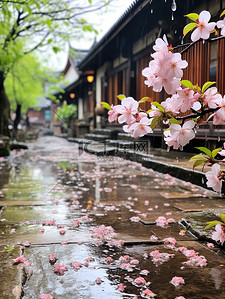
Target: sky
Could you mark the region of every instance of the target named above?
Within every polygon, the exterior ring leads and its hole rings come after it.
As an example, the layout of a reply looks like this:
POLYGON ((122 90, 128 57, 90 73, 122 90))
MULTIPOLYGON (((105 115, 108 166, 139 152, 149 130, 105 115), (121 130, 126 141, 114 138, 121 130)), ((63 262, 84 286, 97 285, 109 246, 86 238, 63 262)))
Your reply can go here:
MULTIPOLYGON (((98 42, 109 30, 120 17, 126 10, 135 0, 115 0, 107 9, 104 13, 95 13, 87 15, 85 18, 89 21, 94 24, 95 28, 100 32, 96 37, 98 42)), ((56 71, 62 71, 65 66, 67 61, 68 53, 68 46, 64 50, 57 54, 49 53, 46 54, 47 59, 48 67, 52 68, 56 71)), ((75 48, 82 49, 89 49, 92 45, 94 41, 94 35, 85 34, 85 39, 71 41, 71 46, 75 48)))

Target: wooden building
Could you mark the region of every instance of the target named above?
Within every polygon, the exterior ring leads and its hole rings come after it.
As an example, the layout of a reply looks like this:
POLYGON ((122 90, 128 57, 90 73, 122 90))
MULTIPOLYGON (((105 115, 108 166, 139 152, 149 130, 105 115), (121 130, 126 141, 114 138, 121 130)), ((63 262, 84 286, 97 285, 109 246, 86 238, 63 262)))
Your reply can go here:
MULTIPOLYGON (((101 40, 95 45, 78 65, 79 70, 84 74, 91 71, 95 77, 94 83, 85 90, 83 88, 84 81, 77 82, 76 88, 79 87, 82 92, 81 100, 89 109, 90 113, 94 115, 94 123, 98 128, 100 125, 100 118, 94 114, 94 107, 99 106, 101 101, 106 101, 110 104, 118 104, 117 94, 123 94, 134 97, 137 101, 146 95, 158 103, 164 100, 169 96, 165 92, 157 93, 153 92, 152 88, 148 88, 144 83, 145 78, 142 75, 142 70, 147 67, 151 58, 150 55, 153 51, 152 47, 157 37, 162 37, 165 33, 169 41, 177 49, 174 51, 180 51, 184 49, 183 43, 190 43, 190 34, 182 41, 184 27, 189 21, 184 16, 191 12, 195 12, 199 13, 204 9, 210 11, 212 16, 212 21, 219 21, 219 16, 225 8, 225 0, 216 0, 214 1, 206 0, 135 0, 127 10, 101 40)), ((225 40, 222 38, 208 41, 204 43, 201 41, 197 42, 184 53, 183 58, 188 61, 189 67, 185 69, 183 79, 187 79, 200 85, 210 80, 216 80, 218 89, 220 93, 225 94, 225 40)), ((150 103, 143 103, 142 108, 147 109, 150 107, 150 103)))

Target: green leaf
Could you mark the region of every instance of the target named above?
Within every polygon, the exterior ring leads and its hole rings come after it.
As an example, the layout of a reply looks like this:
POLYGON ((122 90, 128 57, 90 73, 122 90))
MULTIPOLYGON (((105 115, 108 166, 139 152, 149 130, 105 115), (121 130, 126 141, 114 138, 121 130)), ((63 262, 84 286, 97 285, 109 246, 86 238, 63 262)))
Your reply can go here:
POLYGON ((193 88, 196 89, 200 94, 202 92, 201 88, 197 85, 194 85, 193 88))
POLYGON ((196 160, 193 165, 193 169, 194 168, 205 162, 205 160, 196 160))
POLYGON ((193 21, 196 21, 199 17, 200 16, 196 13, 191 13, 186 15, 184 15, 193 21))
POLYGON ((212 158, 215 158, 219 151, 221 151, 221 148, 218 148, 212 151, 212 158))
POLYGON ((195 123, 196 122, 199 120, 200 116, 197 117, 192 119, 195 123))
POLYGON ((139 101, 138 103, 140 103, 138 104, 146 102, 149 98, 150 97, 144 97, 140 100, 139 101))
POLYGON ((212 85, 216 83, 217 82, 209 82, 211 81, 207 82, 203 85, 202 89, 202 93, 203 93, 212 85))
POLYGON ((160 116, 156 116, 158 117, 153 118, 150 126, 151 129, 154 130, 156 126, 160 116))
POLYGON ((105 108, 108 110, 111 110, 112 109, 110 105, 106 102, 101 102, 100 104, 105 108))
POLYGON ((215 220, 213 221, 207 222, 208 225, 203 229, 205 230, 209 228, 217 225, 218 224, 225 224, 220 221, 215 220))
POLYGON ((49 44, 53 41, 52 37, 51 39, 48 39, 47 43, 49 44))
POLYGON ((126 96, 122 94, 118 95, 117 94, 117 98, 122 101, 123 98, 126 98, 126 96))
POLYGON ((153 105, 161 111, 164 112, 164 108, 157 102, 153 102, 152 105, 153 105))
POLYGON ((211 158, 212 152, 208 149, 204 147, 197 147, 195 148, 203 152, 211 158))
POLYGON ((50 20, 46 20, 45 23, 46 25, 47 23, 48 27, 52 27, 50 26, 54 23, 50 20))
POLYGON ((174 118, 170 118, 169 120, 170 124, 176 124, 180 125, 179 121, 174 118))
POLYGON ((207 161, 208 159, 204 156, 200 154, 201 155, 196 155, 190 158, 189 161, 193 161, 200 160, 207 161))
POLYGON ((92 4, 92 0, 88 0, 89 3, 92 4))
POLYGON ((186 34, 192 30, 196 27, 197 27, 198 24, 196 23, 190 23, 184 27, 183 31, 183 35, 186 36, 186 34))
POLYGON ((223 213, 219 214, 219 216, 225 224, 225 214, 221 214, 223 213))
POLYGON ((5 248, 5 251, 8 252, 12 251, 14 248, 14 246, 9 246, 5 248))
POLYGON ((191 89, 194 89, 194 87, 192 83, 188 80, 181 80, 180 83, 184 86, 191 89))
POLYGON ((225 15, 225 10, 221 13, 220 17, 223 17, 221 16, 225 15))
POLYGON ((61 49, 59 47, 53 46, 52 48, 55 54, 56 53, 57 54, 61 49))

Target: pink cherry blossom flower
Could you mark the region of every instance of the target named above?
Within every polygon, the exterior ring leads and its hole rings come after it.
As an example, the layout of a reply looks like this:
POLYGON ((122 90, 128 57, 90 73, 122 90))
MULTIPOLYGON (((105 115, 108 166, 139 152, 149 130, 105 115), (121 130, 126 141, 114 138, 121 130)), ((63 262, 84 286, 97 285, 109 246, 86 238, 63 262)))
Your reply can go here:
POLYGON ((52 264, 54 264, 55 263, 57 259, 54 254, 50 254, 49 258, 49 262, 52 264))
POLYGON ((206 244, 208 248, 214 248, 216 246, 212 243, 207 242, 209 243, 206 244))
POLYGON ((207 103, 209 108, 217 108, 219 103, 221 102, 222 98, 221 94, 219 94, 216 87, 212 87, 208 89, 207 89, 204 94, 203 99, 202 97, 203 102, 207 103))
POLYGON ((123 270, 127 270, 125 271, 132 272, 133 270, 133 268, 131 264, 129 263, 121 263, 120 268, 123 270))
POLYGON ((169 130, 165 130, 167 131, 164 131, 164 140, 166 144, 167 144, 169 148, 172 147, 177 150, 179 148, 179 144, 177 140, 177 136, 175 135, 172 136, 169 130))
POLYGON ((120 256, 119 261, 120 263, 127 262, 132 258, 128 255, 123 255, 125 256, 120 256))
POLYGON ((218 153, 222 156, 225 156, 225 141, 223 144, 223 149, 218 153))
POLYGON ((163 227, 168 225, 167 219, 163 216, 158 217, 155 221, 157 226, 159 226, 163 227))
POLYGON ((200 256, 196 255, 197 256, 190 257, 188 261, 183 263, 191 266, 193 266, 206 267, 207 265, 207 261, 205 257, 204 256, 200 256))
POLYGON ((140 273, 140 275, 144 275, 147 276, 150 272, 147 270, 141 270, 140 273))
POLYGON ((166 77, 158 77, 154 80, 154 84, 153 89, 155 92, 160 92, 162 89, 163 86, 167 94, 175 94, 176 90, 180 87, 181 83, 180 84, 180 79, 176 78, 171 79, 166 77))
POLYGON ((75 261, 73 262, 72 263, 72 267, 75 268, 73 269, 77 271, 78 270, 82 267, 82 264, 80 262, 76 261, 75 261))
POLYGON ((218 106, 219 108, 220 106, 220 109, 216 111, 216 112, 213 119, 213 124, 216 125, 224 125, 225 123, 225 95, 221 100, 217 102, 218 106))
POLYGON ((111 257, 108 257, 104 260, 109 264, 113 262, 113 259, 111 257))
POLYGON ((31 243, 30 241, 25 241, 23 244, 23 246, 28 247, 30 247, 31 243))
POLYGON ((131 265, 138 265, 139 263, 140 262, 136 259, 132 259, 130 262, 131 265))
POLYGON ((142 286, 146 285, 147 282, 146 281, 143 277, 139 277, 134 280, 134 284, 139 285, 137 286, 142 286))
POLYGON ((217 163, 216 163, 212 166, 212 170, 205 173, 207 180, 207 186, 212 188, 213 190, 217 192, 221 192, 222 186, 221 176, 220 165, 217 163))
POLYGON ((86 258, 87 263, 88 262, 92 262, 96 260, 92 257, 90 257, 86 258))
POLYGON ((102 282, 101 278, 97 278, 95 281, 96 284, 100 285, 103 281, 102 282))
POLYGON ((191 35, 191 40, 194 42, 200 39, 201 37, 203 40, 207 40, 209 38, 210 34, 210 32, 214 30, 216 23, 214 22, 209 23, 210 17, 211 19, 211 14, 207 11, 203 10, 199 15, 198 23, 197 27, 193 32, 191 35))
POLYGON ((81 221, 85 221, 89 219, 89 216, 87 215, 83 216, 82 215, 81 221))
POLYGON ((64 228, 64 225, 57 225, 57 229, 64 228))
POLYGON ((118 117, 118 122, 120 123, 124 123, 125 121, 128 125, 129 124, 136 120, 135 119, 133 115, 137 114, 138 102, 133 99, 134 98, 130 97, 122 99, 121 105, 117 105, 116 108, 115 108, 118 114, 122 114, 118 117))
POLYGON ((62 244, 60 245, 68 245, 68 241, 64 241, 60 243, 62 244))
POLYGON ((174 77, 178 78, 182 78, 183 77, 183 73, 182 69, 187 67, 188 65, 188 64, 186 60, 182 60, 181 55, 180 53, 176 53, 168 52, 168 55, 172 57, 165 63, 164 67, 169 70, 167 74, 169 78, 174 78, 174 77))
POLYGON ((165 111, 166 112, 170 112, 170 115, 172 112, 172 115, 177 116, 175 115, 179 114, 179 110, 180 110, 182 106, 182 102, 179 98, 178 94, 175 94, 168 98, 164 101, 161 104, 165 111))
POLYGON ((183 278, 181 277, 179 277, 175 276, 175 278, 174 276, 170 282, 172 284, 176 287, 180 285, 181 284, 185 284, 185 282, 183 278))
POLYGON ((42 234, 43 232, 44 234, 45 230, 44 228, 40 228, 39 230, 42 234))
POLYGON ((159 38, 156 39, 155 44, 153 47, 154 51, 159 52, 163 53, 161 54, 166 54, 168 51, 168 43, 166 35, 165 36, 164 34, 163 39, 159 38))
POLYGON ((215 226, 215 230, 212 235, 212 239, 218 242, 218 240, 221 244, 222 246, 225 240, 225 229, 224 225, 218 224, 215 226))
POLYGON ((122 292, 124 291, 126 287, 121 283, 118 285, 118 289, 121 293, 122 292))
POLYGON ((40 299, 53 299, 53 297, 49 294, 42 294, 41 296, 40 294, 40 299))
POLYGON ((221 28, 221 35, 224 36, 225 36, 225 17, 224 19, 217 22, 217 27, 220 28, 221 28))
POLYGON ((151 109, 149 113, 149 116, 150 118, 155 117, 162 115, 163 112, 158 109, 155 105, 151 104, 151 109))
POLYGON ((28 262, 24 256, 19 256, 21 257, 17 257, 16 259, 13 259, 14 264, 24 263, 26 266, 30 267, 30 263, 28 262))
POLYGON ((157 297, 157 295, 147 288, 146 290, 145 288, 144 292, 143 290, 141 294, 143 296, 141 297, 148 298, 154 298, 156 295, 157 297))
POLYGON ((51 226, 55 225, 56 220, 54 218, 53 220, 45 221, 42 222, 42 225, 45 226, 51 226))
POLYGON ((55 265, 54 272, 59 275, 64 275, 64 272, 68 270, 66 266, 64 265, 55 265))
POLYGON ((150 128, 151 120, 148 118, 146 117, 142 117, 144 118, 141 118, 140 122, 137 122, 131 125, 130 129, 132 132, 133 137, 135 138, 139 137, 143 137, 145 135, 149 133, 152 133, 152 129, 150 128))
POLYGON ((10 230, 10 234, 12 234, 16 232, 16 229, 14 228, 10 230))
POLYGON ((150 237, 150 241, 157 241, 158 239, 158 237, 154 235, 151 235, 150 237))
POLYGON ((111 122, 115 121, 116 119, 117 121, 118 116, 118 112, 116 110, 116 106, 113 107, 113 104, 111 107, 112 109, 108 111, 108 116, 109 114, 108 119, 108 121, 111 122))
POLYGON ((164 244, 172 244, 174 246, 176 243, 177 242, 175 238, 166 238, 162 241, 164 241, 164 244))
POLYGON ((191 108, 192 108, 193 105, 195 101, 196 102, 198 98, 196 97, 194 97, 194 91, 188 88, 184 88, 184 89, 177 90, 178 98, 181 104, 180 105, 180 110, 181 112, 185 112, 191 108))
POLYGON ((78 219, 76 222, 75 220, 72 224, 72 226, 76 227, 76 228, 80 226, 80 221, 78 219))
POLYGON ((157 250, 155 250, 151 252, 150 255, 152 257, 153 263, 157 266, 158 266, 163 263, 168 261, 169 259, 174 257, 174 254, 165 253, 161 253, 157 250))
POLYGON ((66 231, 64 230, 60 230, 60 234, 63 235, 65 235, 66 231))
POLYGON ((176 124, 171 124, 170 127, 170 133, 172 137, 173 135, 179 145, 182 147, 189 143, 189 141, 195 137, 195 134, 193 130, 195 123, 193 120, 188 120, 190 121, 185 122, 183 126, 181 127, 180 125, 176 124))

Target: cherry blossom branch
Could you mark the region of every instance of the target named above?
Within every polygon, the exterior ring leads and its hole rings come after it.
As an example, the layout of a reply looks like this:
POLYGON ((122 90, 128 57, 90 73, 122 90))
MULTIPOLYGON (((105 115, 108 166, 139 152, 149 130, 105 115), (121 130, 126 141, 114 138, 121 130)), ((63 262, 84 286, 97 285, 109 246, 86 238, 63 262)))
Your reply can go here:
POLYGON ((177 120, 181 120, 183 121, 188 119, 192 119, 200 116, 200 117, 205 115, 209 113, 212 113, 220 109, 220 107, 218 107, 216 108, 206 109, 200 112, 198 112, 184 116, 178 117, 176 117, 177 120))

